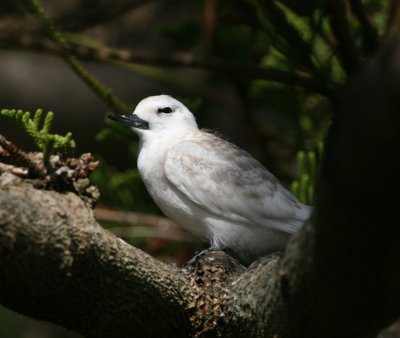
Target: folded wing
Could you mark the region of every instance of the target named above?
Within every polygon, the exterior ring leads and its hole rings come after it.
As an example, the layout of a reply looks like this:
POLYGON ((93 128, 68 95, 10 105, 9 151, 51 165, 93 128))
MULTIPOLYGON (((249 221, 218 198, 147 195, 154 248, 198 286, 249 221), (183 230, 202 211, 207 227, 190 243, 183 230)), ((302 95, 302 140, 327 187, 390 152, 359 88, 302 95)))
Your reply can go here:
POLYGON ((232 144, 214 135, 203 132, 189 134, 185 140, 178 143, 169 150, 165 159, 164 170, 165 175, 172 187, 210 214, 228 221, 254 225, 266 226, 289 233, 295 233, 309 216, 311 208, 300 203, 292 194, 279 184, 277 179, 249 154, 232 144))

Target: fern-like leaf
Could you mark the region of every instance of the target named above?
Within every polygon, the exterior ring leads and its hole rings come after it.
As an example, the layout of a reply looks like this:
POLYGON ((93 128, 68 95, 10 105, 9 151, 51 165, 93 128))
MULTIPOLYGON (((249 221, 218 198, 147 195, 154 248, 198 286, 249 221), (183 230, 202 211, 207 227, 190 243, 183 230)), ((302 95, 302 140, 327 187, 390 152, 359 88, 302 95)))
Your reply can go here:
POLYGON ((298 179, 293 181, 290 188, 291 192, 303 203, 311 205, 314 201, 315 189, 315 182, 319 167, 322 159, 323 153, 323 142, 320 142, 318 145, 317 151, 300 151, 297 153, 298 175, 298 179))
POLYGON ((40 128, 41 121, 43 116, 43 111, 40 109, 36 110, 32 119, 30 112, 26 112, 22 110, 8 109, 4 109, 0 111, 0 115, 9 119, 21 125, 24 129, 32 138, 37 146, 43 153, 43 158, 46 163, 50 156, 55 153, 65 156, 72 156, 75 148, 75 142, 72 138, 72 134, 68 133, 64 136, 56 134, 51 134, 50 131, 54 117, 53 112, 49 112, 45 115, 42 128, 40 128))

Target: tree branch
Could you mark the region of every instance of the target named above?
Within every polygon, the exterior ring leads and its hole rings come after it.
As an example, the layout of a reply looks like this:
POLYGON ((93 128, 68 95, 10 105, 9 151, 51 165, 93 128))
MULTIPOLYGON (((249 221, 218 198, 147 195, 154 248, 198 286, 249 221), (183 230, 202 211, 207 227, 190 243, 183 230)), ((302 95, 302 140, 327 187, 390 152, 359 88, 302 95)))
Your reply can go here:
POLYGON ((115 210, 97 207, 95 211, 95 215, 98 220, 103 221, 108 221, 120 223, 124 223, 132 225, 136 225, 140 224, 149 225, 161 228, 168 230, 176 229, 177 225, 170 220, 168 218, 149 214, 137 212, 131 212, 127 211, 115 210))
POLYGON ((128 113, 129 109, 127 105, 115 95, 112 89, 102 83, 93 75, 77 60, 75 56, 70 53, 70 49, 68 43, 61 33, 57 31, 49 17, 41 5, 39 0, 23 0, 24 4, 29 8, 32 13, 42 19, 46 25, 48 35, 56 45, 61 55, 65 61, 71 68, 93 91, 113 109, 117 112, 122 113, 128 113))
POLYGON ((27 170, 26 176, 31 177, 40 177, 44 176, 46 172, 44 165, 40 165, 31 158, 29 154, 17 148, 11 141, 7 140, 4 136, 0 134, 0 160, 5 163, 17 166, 25 167, 27 170))
POLYGON ((98 221, 103 222, 124 223, 122 224, 134 225, 134 227, 113 227, 109 230, 119 237, 154 237, 191 242, 198 242, 198 240, 191 234, 181 229, 177 225, 167 218, 149 214, 137 212, 132 212, 119 210, 115 210, 103 208, 95 208, 95 216, 98 221), (138 226, 142 224, 146 226, 138 226))
POLYGON ((138 336, 155 337, 163 332, 165 336, 186 337, 191 327, 188 314, 185 310, 188 299, 182 290, 185 284, 185 278, 175 267, 163 264, 114 236, 96 224, 92 210, 73 193, 62 194, 52 191, 37 190, 30 185, 9 174, 2 174, 0 178, 0 290, 0 300, 4 305, 38 319, 44 319, 64 326, 90 337, 119 337, 138 336))
MULTIPOLYGON (((118 50, 107 48, 101 48, 93 46, 85 46, 77 44, 69 44, 68 49, 69 53, 73 54, 83 60, 89 61, 106 62, 111 62, 115 64, 122 64, 131 63, 155 66, 160 67, 174 67, 199 69, 222 74, 230 77, 244 79, 257 79, 275 82, 303 88, 320 94, 330 98, 332 94, 332 88, 324 87, 309 75, 301 71, 294 70, 291 72, 282 71, 278 69, 260 67, 256 65, 246 64, 216 59, 210 59, 198 58, 191 54, 185 54, 167 55, 167 56, 135 52, 127 50, 118 50)), ((51 42, 45 39, 39 39, 32 37, 19 35, 16 39, 14 34, 2 38, 0 42, 0 46, 7 48, 23 48, 43 51, 51 54, 62 55, 62 50, 51 42)))
POLYGON ((387 31, 389 31, 394 26, 396 26, 396 23, 399 21, 400 17, 400 2, 397 0, 390 0, 390 7, 388 21, 387 27, 387 31))
POLYGON ((92 27, 96 25, 103 24, 115 20, 120 16, 124 15, 135 8, 139 7, 149 2, 145 0, 128 0, 108 1, 100 2, 92 0, 86 0, 74 5, 73 10, 54 19, 57 26, 62 28, 65 31, 81 31, 92 27))

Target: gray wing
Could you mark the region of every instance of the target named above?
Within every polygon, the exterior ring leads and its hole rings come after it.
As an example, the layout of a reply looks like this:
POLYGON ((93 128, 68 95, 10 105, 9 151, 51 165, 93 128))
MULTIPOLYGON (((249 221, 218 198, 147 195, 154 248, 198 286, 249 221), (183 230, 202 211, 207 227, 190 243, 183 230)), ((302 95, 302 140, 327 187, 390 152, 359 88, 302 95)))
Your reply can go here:
POLYGON ((277 179, 249 154, 232 144, 211 134, 199 132, 178 143, 171 148, 167 154, 164 166, 164 172, 167 179, 175 189, 212 215, 234 222, 257 225, 265 225, 284 232, 295 233, 310 213, 310 208, 300 203, 292 194, 279 184, 277 179))

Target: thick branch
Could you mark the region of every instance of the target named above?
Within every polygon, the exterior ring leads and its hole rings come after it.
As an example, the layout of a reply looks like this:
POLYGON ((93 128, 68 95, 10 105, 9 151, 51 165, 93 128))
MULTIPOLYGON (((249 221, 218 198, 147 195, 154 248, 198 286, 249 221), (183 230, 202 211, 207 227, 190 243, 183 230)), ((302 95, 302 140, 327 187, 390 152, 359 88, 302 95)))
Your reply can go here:
POLYGON ((157 337, 162 331, 166 336, 186 337, 190 329, 189 316, 185 305, 189 298, 182 290, 186 281, 175 267, 163 264, 122 241, 103 229, 96 223, 91 209, 72 193, 61 194, 53 191, 44 191, 35 189, 30 185, 9 174, 2 174, 0 179, 0 301, 6 306, 39 319, 44 319, 64 326, 90 337, 157 337))

